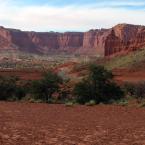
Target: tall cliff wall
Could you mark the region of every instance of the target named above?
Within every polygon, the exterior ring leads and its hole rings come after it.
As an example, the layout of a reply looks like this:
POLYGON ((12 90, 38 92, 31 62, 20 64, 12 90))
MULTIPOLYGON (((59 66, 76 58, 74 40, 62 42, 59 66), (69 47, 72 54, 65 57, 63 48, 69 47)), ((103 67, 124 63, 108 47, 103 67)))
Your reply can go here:
POLYGON ((145 47, 145 26, 132 25, 128 24, 119 24, 112 28, 108 29, 91 30, 87 32, 68 32, 64 33, 50 32, 32 32, 22 31, 14 29, 9 29, 2 27, 0 27, 0 50, 18 50, 26 52, 47 54, 58 53, 65 52, 63 53, 80 54, 95 55, 108 56, 116 54, 124 53, 130 51, 131 51, 145 47))

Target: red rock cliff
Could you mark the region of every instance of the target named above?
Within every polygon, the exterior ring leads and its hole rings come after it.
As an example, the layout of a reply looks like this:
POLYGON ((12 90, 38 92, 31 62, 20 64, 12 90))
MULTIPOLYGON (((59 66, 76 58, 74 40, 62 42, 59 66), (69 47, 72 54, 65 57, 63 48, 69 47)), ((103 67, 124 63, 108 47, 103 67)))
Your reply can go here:
POLYGON ((108 56, 116 54, 118 54, 126 52, 131 51, 145 47, 145 26, 132 25, 128 24, 120 24, 110 29, 92 30, 84 33, 82 32, 67 32, 65 33, 47 32, 42 33, 38 32, 29 32, 12 29, 7 29, 3 27, 0 27, 0 50, 6 50, 8 49, 13 50, 17 50, 34 53, 48 53, 46 54, 53 53, 62 53, 60 52, 75 54, 82 54, 95 55, 108 56))
POLYGON ((145 26, 141 26, 126 24, 120 24, 114 27, 110 30, 110 34, 106 37, 105 45, 104 50, 105 48, 105 56, 107 56, 117 54, 125 53, 127 52, 136 50, 141 48, 145 48, 145 26))

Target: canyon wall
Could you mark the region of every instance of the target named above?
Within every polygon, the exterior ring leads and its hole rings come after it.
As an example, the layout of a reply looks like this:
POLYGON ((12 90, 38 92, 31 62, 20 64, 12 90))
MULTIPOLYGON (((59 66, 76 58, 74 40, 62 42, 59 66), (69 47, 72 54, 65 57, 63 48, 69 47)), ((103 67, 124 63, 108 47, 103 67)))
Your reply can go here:
POLYGON ((30 53, 52 54, 68 53, 69 54, 84 54, 88 55, 107 56, 125 53, 127 53, 131 51, 145 47, 145 26, 134 25, 128 24, 119 24, 114 27, 109 29, 101 29, 91 30, 87 32, 68 32, 64 33, 50 32, 30 32, 13 29, 9 29, 2 27, 0 27, 0 50, 17 50, 30 53))

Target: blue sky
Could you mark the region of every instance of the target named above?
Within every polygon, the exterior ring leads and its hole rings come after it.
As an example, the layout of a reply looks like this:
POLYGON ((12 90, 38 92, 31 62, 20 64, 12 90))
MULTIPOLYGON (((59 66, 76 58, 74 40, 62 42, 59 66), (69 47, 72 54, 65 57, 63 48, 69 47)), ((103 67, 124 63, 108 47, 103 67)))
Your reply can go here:
POLYGON ((90 29, 103 28, 108 28, 113 26, 119 23, 129 23, 136 24, 145 25, 145 0, 0 0, 1 5, 0 6, 0 25, 7 27, 11 27, 24 30, 45 31, 86 31, 90 29))
POLYGON ((14 2, 18 3, 16 4, 20 4, 20 3, 24 5, 42 5, 46 4, 54 6, 59 6, 74 5, 80 5, 95 4, 101 4, 101 3, 105 5, 109 5, 111 3, 115 3, 119 5, 119 3, 121 3, 125 5, 132 5, 141 3, 145 3, 145 1, 143 0, 28 0, 22 1, 18 0, 14 0, 14 2))
POLYGON ((145 8, 145 0, 22 0, 24 1, 20 0, 14 0, 14 3, 20 5, 20 4, 24 6, 25 4, 25 6, 32 5, 46 5, 58 7, 71 6, 69 5, 82 6, 93 5, 105 7, 112 7, 116 8, 120 7, 123 8, 123 7, 127 9, 127 8, 131 9, 130 8, 140 9, 138 8, 142 9, 145 8))

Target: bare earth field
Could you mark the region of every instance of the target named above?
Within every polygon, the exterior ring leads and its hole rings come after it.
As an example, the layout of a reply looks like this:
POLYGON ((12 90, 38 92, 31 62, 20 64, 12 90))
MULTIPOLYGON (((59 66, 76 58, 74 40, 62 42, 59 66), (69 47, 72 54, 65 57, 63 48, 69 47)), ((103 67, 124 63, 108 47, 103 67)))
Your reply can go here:
POLYGON ((26 103, 12 103, 0 102, 0 145, 145 145, 145 108, 133 108, 117 106, 109 105, 100 105, 93 107, 81 106, 67 107, 63 105, 34 104, 26 103))

